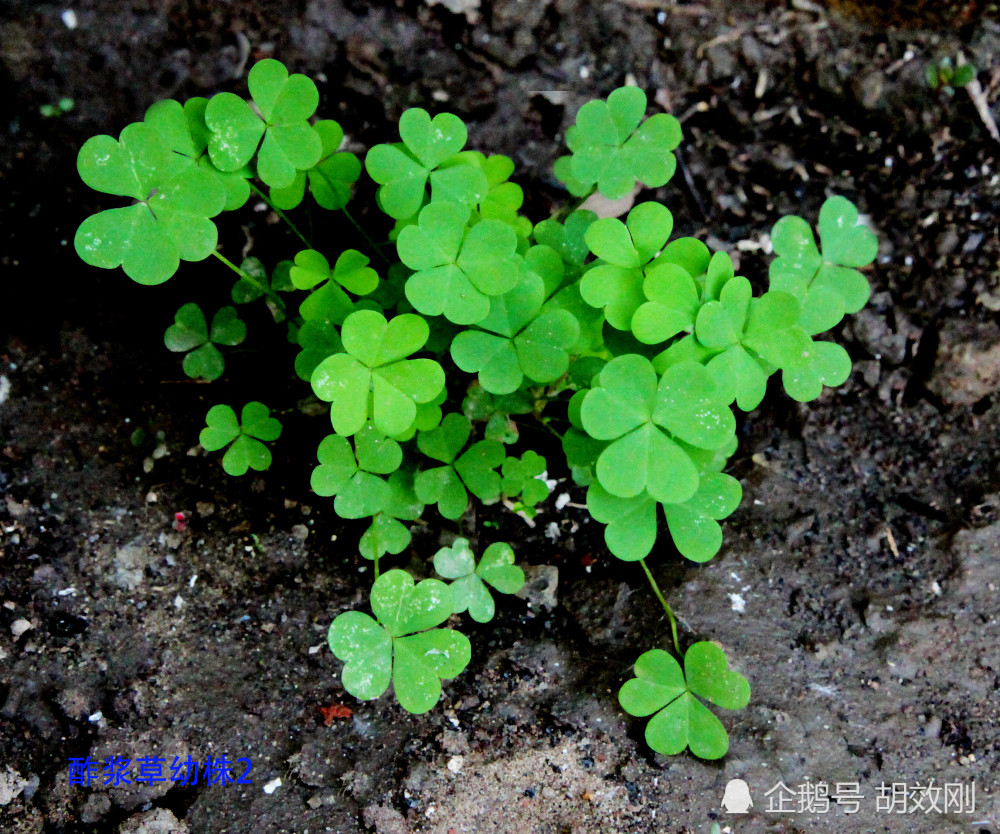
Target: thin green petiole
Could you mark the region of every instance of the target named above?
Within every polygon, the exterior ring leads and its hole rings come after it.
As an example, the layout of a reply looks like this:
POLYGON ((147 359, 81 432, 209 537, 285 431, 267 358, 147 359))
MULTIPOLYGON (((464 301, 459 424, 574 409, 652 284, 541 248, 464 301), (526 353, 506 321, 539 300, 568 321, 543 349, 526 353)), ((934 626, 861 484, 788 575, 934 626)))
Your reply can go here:
POLYGON ((390 263, 389 259, 382 253, 379 247, 347 209, 345 205, 341 210, 345 216, 364 238, 372 249, 386 264, 390 263))
POLYGON ((680 649, 678 635, 676 620, 671 608, 665 599, 644 559, 640 559, 639 561, 655 594, 662 606, 669 620, 671 627, 674 648, 678 657, 683 657, 682 653, 680 649))
POLYGON ((284 302, 278 294, 263 284, 258 280, 237 266, 216 250, 213 250, 212 254, 223 263, 242 278, 262 292, 267 297, 273 301, 283 314, 287 315, 287 310, 284 302))
POLYGON ((378 581, 379 575, 379 558, 377 554, 374 559, 374 579, 378 581))
MULTIPOLYGON (((341 206, 341 210, 345 216, 350 222, 364 238, 372 249, 386 264, 390 264, 390 260, 382 253, 380 248, 348 210, 345 205, 341 206)), ((319 173, 330 187, 332 191, 335 191, 334 184, 326 174, 321 169, 319 173)))
POLYGON ((312 249, 312 245, 296 226, 281 209, 274 205, 268 196, 252 183, 249 183, 250 187, 258 197, 264 201, 288 226, 308 248, 312 249))

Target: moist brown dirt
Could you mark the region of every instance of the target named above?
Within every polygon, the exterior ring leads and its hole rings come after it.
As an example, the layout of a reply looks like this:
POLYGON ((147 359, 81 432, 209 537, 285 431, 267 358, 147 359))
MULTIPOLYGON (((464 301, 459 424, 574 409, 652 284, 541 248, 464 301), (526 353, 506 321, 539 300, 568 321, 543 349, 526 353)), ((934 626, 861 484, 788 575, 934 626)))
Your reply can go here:
MULTIPOLYGON (((975 65, 988 104, 1000 85, 1000 31, 977 4, 936 4, 933 18, 843 18, 809 2, 723 6, 646 2, 352 2, 74 2, 75 29, 61 19, 67 5, 13 1, 0 6, 0 152, 3 363, 0 391, 0 829, 6 832, 575 832, 708 832, 714 819, 735 832, 1000 831, 1000 413, 997 144, 966 91, 931 92, 922 79, 927 61, 960 54, 975 65), (162 288, 136 287, 120 273, 86 269, 71 251, 76 225, 107 203, 77 180, 74 153, 90 134, 118 131, 158 99, 244 90, 247 63, 270 54, 319 80, 322 115, 339 119, 357 149, 394 138, 393 123, 408 105, 455 112, 470 124, 470 147, 512 155, 534 220, 563 200, 550 168, 578 104, 631 80, 684 123, 679 175, 654 194, 673 210, 676 230, 730 252, 758 288, 766 279, 767 230, 785 212, 813 218, 828 193, 852 198, 880 233, 871 304, 836 333, 857 363, 849 383, 804 406, 775 391, 740 424, 741 445, 732 470, 744 484, 744 505, 726 522, 723 552, 706 566, 687 565, 665 546, 651 561, 681 621, 682 640, 716 639, 754 688, 749 709, 723 715, 732 747, 722 762, 653 755, 614 697, 639 653, 666 640, 669 631, 638 569, 612 560, 584 511, 547 502, 535 528, 492 508, 463 520, 463 530, 480 540, 510 540, 526 564, 559 568, 554 604, 505 600, 493 625, 472 627, 473 661, 428 715, 408 716, 389 697, 359 704, 344 692, 324 634, 334 615, 362 603, 370 574, 356 554, 357 526, 340 524, 327 502, 308 492, 308 473, 323 422, 294 408, 308 389, 286 380, 291 355, 252 338, 213 387, 187 383, 160 335, 183 300, 223 300, 230 284, 213 265, 191 265, 162 288), (286 436, 268 473, 231 480, 195 443, 208 405, 254 398, 286 404, 286 436), (69 757, 250 757, 252 785, 69 786, 69 757), (877 808, 879 784, 977 784, 974 814, 894 814, 877 808), (770 811, 765 793, 777 784, 857 782, 864 797, 858 814, 770 811), (755 807, 738 818, 720 808, 726 783, 737 776, 750 784, 755 807), (71 96, 72 112, 45 119, 39 107, 71 96), (138 449, 129 442, 136 427, 151 439, 138 449)), ((223 251, 235 258, 248 239, 263 258, 287 256, 295 244, 260 211, 222 222, 223 251)), ((430 513, 399 563, 421 571, 448 527, 430 513)), ((316 231, 333 251, 351 232, 318 217, 316 231)), ((567 480, 556 487, 580 505, 584 494, 567 480)))

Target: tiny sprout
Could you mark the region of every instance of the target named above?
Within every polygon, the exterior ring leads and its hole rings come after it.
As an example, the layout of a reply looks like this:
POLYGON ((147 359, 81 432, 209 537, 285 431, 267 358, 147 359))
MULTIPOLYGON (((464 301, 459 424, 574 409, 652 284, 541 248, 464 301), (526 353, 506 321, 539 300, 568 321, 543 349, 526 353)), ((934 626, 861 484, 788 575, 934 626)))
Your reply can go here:
POLYGON ((968 86, 976 78, 977 70, 972 64, 965 63, 954 66, 950 57, 945 57, 937 61, 930 61, 925 68, 925 79, 928 86, 934 90, 940 90, 950 95, 954 93, 955 89, 968 86))

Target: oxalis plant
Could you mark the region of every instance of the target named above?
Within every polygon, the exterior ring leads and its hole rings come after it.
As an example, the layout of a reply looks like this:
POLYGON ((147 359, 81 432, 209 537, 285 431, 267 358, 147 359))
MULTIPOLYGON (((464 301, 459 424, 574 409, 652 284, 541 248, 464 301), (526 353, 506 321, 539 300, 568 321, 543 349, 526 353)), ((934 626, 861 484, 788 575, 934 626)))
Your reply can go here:
MULTIPOLYGON (((466 150, 467 128, 456 115, 409 108, 399 119, 399 141, 373 146, 363 160, 341 149, 345 133, 333 120, 314 120, 319 98, 313 81, 268 58, 249 71, 249 101, 231 93, 155 104, 117 137, 95 136, 81 147, 77 167, 88 186, 126 200, 85 220, 75 236, 76 251, 88 265, 123 269, 133 281, 153 285, 169 280, 182 262, 216 258, 236 275, 231 306, 208 311, 191 301, 175 312, 163 339, 188 376, 210 381, 224 374, 226 351, 247 335, 236 308, 262 300, 298 348, 293 370, 328 407, 329 433, 319 442, 310 484, 341 518, 368 521, 357 550, 373 564, 370 610, 341 612, 329 628, 329 647, 342 662, 343 687, 359 699, 379 698, 391 685, 402 708, 417 714, 435 707, 444 681, 461 673, 471 658, 470 641, 450 623, 461 613, 482 624, 494 618, 497 596, 518 592, 525 580, 508 543, 494 542, 480 550, 461 537, 432 556, 437 578, 415 579, 400 568, 381 570, 383 560, 410 547, 410 524, 432 513, 458 521, 475 500, 531 516, 548 497, 546 457, 555 437, 613 556, 641 567, 670 624, 664 643, 640 655, 618 698, 628 714, 649 718, 644 737, 655 751, 717 759, 728 751, 728 733, 704 701, 731 711, 747 705, 751 689, 716 642, 682 643, 675 618, 646 561, 659 541, 658 558, 680 557, 702 564, 717 555, 723 539, 720 523, 741 504, 741 484, 724 470, 737 445, 735 412, 757 408, 775 372, 791 399, 805 403, 847 380, 852 364, 843 346, 819 337, 866 304, 870 287, 858 269, 873 261, 878 243, 848 199, 831 197, 818 213, 819 243, 806 220, 785 216, 774 225, 767 290, 758 295, 726 255, 691 237, 672 237, 672 212, 656 201, 641 200, 620 220, 580 208, 592 193, 613 199, 667 184, 675 170, 681 125, 667 113, 648 116, 646 95, 634 86, 581 107, 554 171, 572 198, 553 216, 534 222, 520 212, 524 196, 509 158, 466 150), (250 256, 238 264, 221 253, 213 217, 243 207, 252 195, 272 208, 302 244, 271 267, 250 256), (304 236, 288 213, 314 206, 342 214, 359 229, 358 249, 304 236), (389 242, 373 219, 369 235, 347 208, 363 169, 373 181, 389 242)), ((268 468, 282 426, 265 404, 250 400, 238 412, 228 403, 210 408, 200 439, 205 451, 225 451, 221 464, 231 476, 268 468)))

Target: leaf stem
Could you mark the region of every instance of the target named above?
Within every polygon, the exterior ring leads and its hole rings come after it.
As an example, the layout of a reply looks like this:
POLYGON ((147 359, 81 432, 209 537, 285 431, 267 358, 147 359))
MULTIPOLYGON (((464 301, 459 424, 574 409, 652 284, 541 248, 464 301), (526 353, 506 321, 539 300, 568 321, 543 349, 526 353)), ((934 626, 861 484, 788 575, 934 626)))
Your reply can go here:
POLYGON ((378 580, 380 574, 379 569, 379 556, 375 554, 374 561, 374 580, 378 580))
POLYGON ((267 297, 272 300, 282 313, 287 316, 287 310, 284 302, 277 293, 265 285, 248 273, 237 266, 219 252, 217 250, 213 250, 212 254, 223 263, 236 273, 243 279, 259 290, 267 297))
POLYGON ((678 634, 676 620, 671 608, 666 601, 649 568, 644 558, 639 560, 654 593, 661 604, 669 620, 671 627, 673 643, 675 651, 678 657, 683 657, 679 644, 678 634))
MULTIPOLYGON (((388 265, 392 262, 382 253, 379 244, 375 243, 365 230, 348 210, 346 204, 341 206, 341 210, 345 216, 364 238, 376 254, 388 265)), ((325 172, 320 169, 316 169, 319 174, 327 183, 332 191, 336 191, 333 182, 325 172)))
POLYGON ((591 196, 597 191, 597 186, 595 183, 586 194, 564 205, 556 215, 554 219, 560 223, 564 222, 569 215, 575 211, 591 196))
POLYGON ((254 193, 268 205, 286 224, 303 243, 309 248, 313 248, 309 241, 283 211, 275 205, 267 195, 251 182, 249 184, 254 193))
POLYGON ((390 264, 390 261, 381 250, 379 246, 368 234, 344 205, 341 210, 350 223, 356 228, 379 258, 386 264, 390 264))

